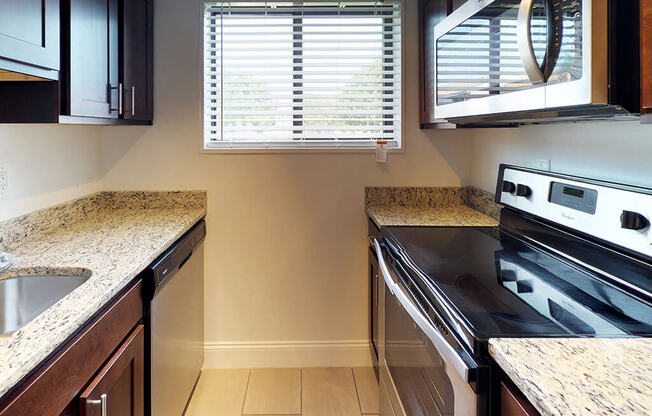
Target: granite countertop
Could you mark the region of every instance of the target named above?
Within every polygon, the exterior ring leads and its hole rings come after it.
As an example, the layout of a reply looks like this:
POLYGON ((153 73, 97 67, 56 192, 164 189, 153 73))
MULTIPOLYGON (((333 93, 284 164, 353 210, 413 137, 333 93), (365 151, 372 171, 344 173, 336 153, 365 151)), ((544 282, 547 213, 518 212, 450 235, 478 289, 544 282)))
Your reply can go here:
POLYGON ((597 338, 539 339, 505 339, 490 339, 490 353, 504 371, 543 416, 647 415, 652 414, 652 339, 640 338, 614 339, 597 338))
POLYGON ((9 252, 18 257, 18 264, 7 272, 0 274, 0 279, 23 274, 60 274, 65 273, 90 274, 90 278, 76 289, 12 335, 0 341, 0 397, 19 382, 116 295, 157 257, 206 214, 206 192, 103 192, 38 212, 0 223, 0 251, 9 252))
POLYGON ((475 226, 494 227, 499 225, 500 206, 493 201, 493 195, 479 189, 470 187, 375 187, 366 189, 365 202, 368 216, 380 227, 389 226, 475 226))

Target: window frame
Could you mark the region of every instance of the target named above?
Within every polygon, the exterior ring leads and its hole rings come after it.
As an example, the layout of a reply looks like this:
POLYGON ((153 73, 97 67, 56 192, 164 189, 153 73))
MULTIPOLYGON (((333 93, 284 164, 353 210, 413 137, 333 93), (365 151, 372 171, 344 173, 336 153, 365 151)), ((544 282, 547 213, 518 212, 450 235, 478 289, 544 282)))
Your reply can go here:
MULTIPOLYGON (((200 100, 201 112, 200 110, 201 140, 200 153, 213 154, 244 154, 267 153, 368 153, 376 152, 376 141, 370 140, 366 143, 347 144, 339 142, 324 140, 323 144, 318 143, 295 145, 289 141, 277 143, 272 146, 263 146, 254 143, 251 147, 240 146, 234 147, 208 147, 205 135, 205 95, 205 68, 204 64, 205 54, 205 39, 204 24, 206 3, 211 3, 217 0, 199 0, 200 6, 200 18, 199 33, 201 53, 200 100)), ((400 115, 401 127, 397 146, 388 147, 387 151, 393 153, 404 153, 406 148, 405 137, 405 85, 406 75, 404 70, 406 38, 405 28, 406 16, 405 0, 399 0, 401 9, 400 22, 400 61, 400 115)), ((241 1, 246 2, 246 0, 230 0, 234 3, 241 1)))

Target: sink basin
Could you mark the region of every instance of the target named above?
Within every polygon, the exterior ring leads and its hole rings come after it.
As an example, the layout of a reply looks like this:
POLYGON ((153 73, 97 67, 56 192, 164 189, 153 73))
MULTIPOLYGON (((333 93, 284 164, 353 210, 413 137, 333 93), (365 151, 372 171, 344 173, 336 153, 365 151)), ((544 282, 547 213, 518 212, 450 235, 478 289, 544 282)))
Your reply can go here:
POLYGON ((83 283, 88 280, 90 274, 82 275, 35 275, 12 277, 0 280, 0 339, 8 337, 14 332, 22 327, 83 283))

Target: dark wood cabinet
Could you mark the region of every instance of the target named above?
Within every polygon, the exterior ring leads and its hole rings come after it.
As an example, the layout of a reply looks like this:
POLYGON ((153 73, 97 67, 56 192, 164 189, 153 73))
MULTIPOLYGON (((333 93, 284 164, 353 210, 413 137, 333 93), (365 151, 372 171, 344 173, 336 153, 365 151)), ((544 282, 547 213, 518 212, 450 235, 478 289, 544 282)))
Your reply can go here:
POLYGON ((120 110, 119 69, 118 0, 70 0, 68 5, 67 28, 69 32, 69 39, 65 47, 68 52, 64 88, 68 89, 63 103, 65 115, 84 116, 110 118, 117 118, 120 110))
POLYGON ((641 40, 641 108, 641 112, 644 122, 648 123, 652 123, 652 0, 641 0, 640 26, 641 40))
MULTIPOLYGON (((57 2, 56 22, 57 26, 56 55, 59 81, 37 81, 22 74, 2 73, 3 38, 0 24, 0 123, 124 124, 152 124, 153 112, 153 0, 62 0, 57 2)), ((6 15, 16 12, 19 17, 23 6, 17 6, 6 15)), ((0 6, 16 1, 0 0, 0 6)), ((30 4, 35 0, 24 0, 25 4, 30 4)))
POLYGON ((144 412, 144 337, 143 326, 139 324, 85 389, 79 396, 80 412, 81 416, 95 416, 102 407, 106 408, 105 414, 110 415, 133 416, 142 416, 144 412))
MULTIPOLYGON (((82 408, 90 410, 88 399, 95 400, 97 392, 101 396, 105 391, 117 398, 111 406, 123 406, 118 402, 130 395, 126 401, 133 409, 133 413, 116 412, 107 414, 132 415, 142 415, 144 410, 143 377, 144 353, 142 323, 143 310, 142 291, 142 281, 138 280, 131 284, 65 343, 33 373, 0 400, 0 416, 34 415, 45 416, 75 416, 83 413, 82 408)), ((93 413, 85 413, 100 415, 98 406, 93 413)))
MULTIPOLYGON (((153 53, 152 0, 70 0, 68 4, 66 26, 69 31, 69 39, 64 39, 67 54, 63 54, 68 64, 64 82, 61 107, 63 115, 77 117, 92 117, 104 119, 117 119, 147 122, 152 120, 153 90, 153 53)), ((84 119, 72 119, 73 123, 84 119)))
POLYGON ((60 34, 59 7, 59 0, 0 0, 0 69, 51 79, 57 79, 60 62, 59 38, 60 34))
POLYGON ((516 387, 508 381, 503 381, 500 386, 501 392, 501 416, 540 416, 539 412, 534 407, 516 387))
POLYGON ((451 12, 454 11, 466 2, 468 0, 450 0, 450 10, 451 12))
POLYGON ((153 120, 153 44, 152 39, 153 27, 153 19, 152 0, 125 0, 123 4, 123 39, 122 43, 123 69, 123 79, 124 93, 126 98, 125 103, 124 118, 134 120, 153 120))
POLYGON ((435 46, 434 41, 434 27, 452 11, 452 4, 450 0, 419 0, 419 43, 420 51, 419 55, 420 101, 420 124, 421 128, 431 128, 443 124, 434 118, 434 71, 435 59, 434 50, 435 46))

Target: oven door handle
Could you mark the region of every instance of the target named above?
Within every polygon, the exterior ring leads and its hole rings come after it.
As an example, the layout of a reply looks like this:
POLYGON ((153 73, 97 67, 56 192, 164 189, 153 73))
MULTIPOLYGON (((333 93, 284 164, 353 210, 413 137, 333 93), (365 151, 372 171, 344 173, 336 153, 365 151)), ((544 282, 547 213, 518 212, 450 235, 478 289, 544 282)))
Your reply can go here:
POLYGON ((379 267, 383 276, 384 280, 390 291, 397 299, 402 306, 433 344, 442 357, 448 361, 465 382, 471 382, 470 372, 475 369, 470 367, 452 346, 448 343, 444 337, 423 315, 421 311, 393 278, 383 256, 379 241, 375 239, 374 244, 378 259, 379 267))

